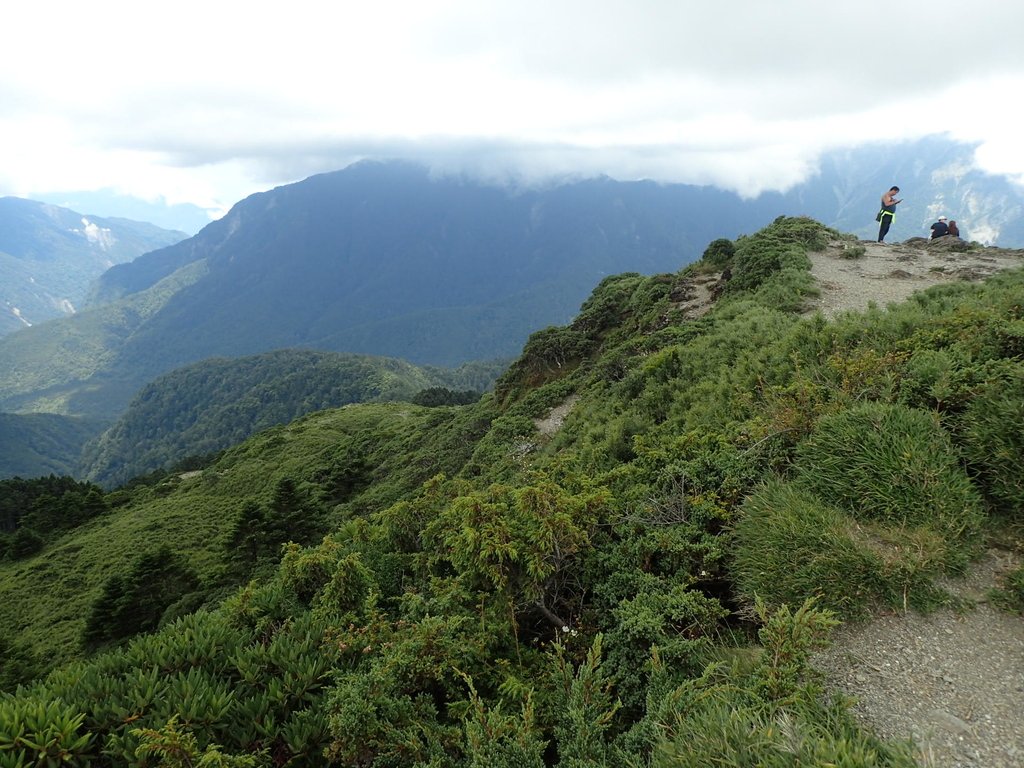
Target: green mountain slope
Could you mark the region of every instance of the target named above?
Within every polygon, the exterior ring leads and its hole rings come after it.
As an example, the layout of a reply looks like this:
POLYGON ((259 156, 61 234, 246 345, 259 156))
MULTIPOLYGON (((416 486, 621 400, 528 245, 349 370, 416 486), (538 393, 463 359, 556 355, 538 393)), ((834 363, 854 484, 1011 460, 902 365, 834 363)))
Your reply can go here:
POLYGON ((982 548, 1014 537, 1024 505, 1017 460, 1024 450, 1024 272, 1003 273, 984 284, 943 285, 898 306, 826 318, 800 311, 815 290, 806 253, 841 235, 807 219, 780 218, 757 234, 713 243, 702 262, 673 275, 620 275, 602 280, 570 325, 536 332, 490 396, 458 409, 369 404, 322 412, 255 436, 200 471, 107 496, 113 509, 27 558, 0 564, 0 623, 25 640, 6 639, 7 679, 30 676, 33 656, 60 661, 127 638, 132 615, 153 617, 163 628, 54 672, 0 703, 0 736, 35 760, 44 736, 75 765, 93 758, 120 766, 174 749, 189 760, 241 765, 488 766, 594 765, 693 766, 706 764, 912 766, 911 751, 857 730, 843 705, 820 698, 806 660, 837 622, 887 607, 930 607, 944 599, 934 579, 959 572, 982 548), (702 284, 717 298, 713 305, 694 303, 702 284), (158 588, 160 574, 173 574, 175 589, 158 588), (292 532, 300 544, 275 549, 292 532))
POLYGON ((125 219, 88 216, 58 206, 12 197, 1 197, 0 202, 0 336, 82 309, 94 281, 108 268, 131 260, 144 253, 181 241, 187 237, 186 233, 166 230, 147 223, 125 219))
MULTIPOLYGON (((190 456, 204 456, 235 445, 260 430, 290 422, 310 412, 359 402, 410 401, 417 393, 430 388, 467 389, 466 381, 480 380, 467 369, 460 371, 422 368, 399 360, 305 350, 282 350, 238 359, 211 359, 167 373, 142 389, 119 421, 84 450, 77 474, 108 487, 121 484, 138 475, 172 466, 190 456)), ((502 367, 495 363, 479 389, 488 388, 502 367)), ((486 366, 476 364, 471 371, 481 373, 486 366)))
POLYGON ((82 450, 87 442, 99 435, 106 426, 104 422, 86 420, 52 414, 29 414, 21 415, 0 413, 0 479, 18 476, 23 477, 36 477, 52 474, 74 476, 79 462, 82 450))
POLYGON ((105 579, 124 570, 140 551, 152 551, 166 543, 182 554, 205 582, 216 584, 223 576, 225 539, 246 501, 267 502, 281 478, 294 478, 324 506, 332 503, 331 478, 343 474, 350 452, 357 451, 367 478, 352 482, 375 485, 369 495, 387 504, 437 472, 458 472, 462 441, 475 422, 446 408, 423 408, 406 404, 388 404, 327 411, 266 432, 229 451, 207 470, 168 477, 155 486, 144 486, 111 497, 114 509, 62 538, 35 557, 0 565, 0 612, 8 633, 30 644, 46 657, 79 655, 79 639, 91 605, 105 579), (447 440, 446 451, 424 451, 422 444, 428 437, 435 441, 444 430, 455 430, 461 438, 447 440), (324 487, 311 487, 314 476, 324 487))
POLYGON ((108 370, 116 361, 118 348, 137 332, 146 319, 156 313, 180 290, 200 278, 207 268, 204 261, 196 261, 178 270, 144 290, 107 305, 85 310, 66 320, 44 323, 0 339, 0 388, 5 394, 0 406, 9 411, 90 414, 96 418, 115 419, 122 411, 121 402, 127 403, 140 384, 134 375, 111 375, 108 370))
MULTIPOLYGON (((621 271, 658 272, 694 260, 705 241, 719 232, 742 231, 732 206, 736 196, 707 188, 592 180, 528 190, 494 187, 465 179, 432 177, 426 168, 400 163, 363 163, 246 198, 194 237, 113 268, 102 276, 92 302, 98 314, 82 314, 36 329, 30 341, 0 342, 0 407, 6 410, 39 410, 106 417, 119 415, 139 388, 165 372, 210 357, 236 357, 295 347, 403 358, 418 364, 455 366, 467 361, 515 356, 532 330, 567 321, 598 280, 621 271), (118 315, 138 297, 186 272, 195 279, 175 282, 175 291, 154 311, 140 314, 129 327, 118 315), (78 339, 75 348, 91 349, 84 366, 65 339, 78 339), (30 375, 3 376, 4 364, 30 375), (686 210, 702 210, 701 217, 685 216, 686 210), (109 324, 125 332, 104 333, 109 324)), ((752 203, 746 207, 759 226, 774 214, 752 203)))

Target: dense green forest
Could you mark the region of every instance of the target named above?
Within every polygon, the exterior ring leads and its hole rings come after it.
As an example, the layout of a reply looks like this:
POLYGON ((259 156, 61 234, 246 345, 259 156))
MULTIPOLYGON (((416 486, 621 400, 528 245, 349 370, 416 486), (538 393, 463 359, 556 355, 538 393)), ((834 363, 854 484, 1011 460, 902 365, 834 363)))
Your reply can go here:
POLYGON ((0 559, 25 557, 42 549, 46 538, 52 538, 77 527, 108 509, 100 487, 88 483, 78 482, 68 476, 51 476, 26 480, 19 478, 0 480, 0 559))
POLYGON ((110 425, 106 422, 46 413, 13 414, 0 412, 0 478, 23 477, 36 477, 50 474, 63 475, 76 475, 83 447, 110 425))
MULTIPOLYGON (((882 743, 855 728, 843 702, 823 697, 807 660, 836 624, 887 606, 931 608, 947 600, 934 578, 962 572, 984 546, 1021 547, 1024 500, 1018 459, 1024 452, 1024 272, 928 290, 903 305, 826 318, 800 311, 814 289, 806 253, 841 235, 807 219, 781 218, 756 234, 711 244, 703 260, 673 275, 618 275, 601 281, 570 326, 536 332, 491 393, 468 405, 369 404, 319 412, 260 433, 200 468, 107 493, 104 511, 45 541, 41 552, 0 564, 0 684, 0 765, 417 766, 911 766, 910 745, 882 743), (685 319, 679 302, 696 274, 725 272, 716 305, 699 319, 685 319), (569 411, 558 430, 539 426, 558 405, 569 411)), ((1024 602, 1019 573, 1007 586, 1010 604, 1024 602)))
POLYGON ((106 487, 123 484, 137 476, 172 467, 191 457, 209 456, 238 443, 258 431, 290 422, 310 412, 359 402, 412 401, 428 405, 475 401, 484 390, 489 389, 508 362, 470 363, 455 369, 416 366, 401 360, 307 350, 282 350, 240 358, 215 358, 184 367, 158 378, 143 388, 115 424, 83 448, 76 474, 106 487))

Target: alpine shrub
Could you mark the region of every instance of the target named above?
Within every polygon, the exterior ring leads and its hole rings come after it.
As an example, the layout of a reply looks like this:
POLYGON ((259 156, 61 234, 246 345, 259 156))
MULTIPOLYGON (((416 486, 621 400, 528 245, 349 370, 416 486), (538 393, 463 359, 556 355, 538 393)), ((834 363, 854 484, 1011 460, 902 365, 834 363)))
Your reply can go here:
POLYGON ((845 615, 858 615, 884 594, 882 558, 868 547, 862 546, 850 535, 855 523, 839 510, 821 501, 805 490, 791 484, 775 481, 759 489, 743 503, 733 530, 734 543, 732 569, 738 592, 752 604, 759 597, 770 607, 799 604, 812 595, 818 595, 820 607, 845 615))
POLYGON ((1024 463, 1024 371, 1024 365, 1019 365, 1007 381, 992 381, 974 398, 966 410, 963 421, 963 451, 970 465, 976 472, 985 493, 994 501, 1020 517, 1024 517, 1024 474, 1021 470, 1024 463))
POLYGON ((702 256, 702 260, 706 263, 710 265, 721 269, 729 266, 732 262, 735 252, 735 246, 732 241, 724 238, 720 238, 711 242, 705 250, 702 256))
POLYGON ((1024 615, 1024 564, 1004 575, 1002 586, 994 589, 990 592, 990 598, 994 604, 1006 610, 1016 612, 1024 615))
POLYGON ((910 768, 916 764, 907 745, 889 745, 856 728, 843 702, 825 703, 817 697, 809 660, 812 652, 824 645, 827 634, 837 623, 833 615, 807 600, 794 612, 787 605, 770 614, 760 605, 762 653, 760 666, 749 675, 720 663, 710 665, 700 677, 690 679, 649 702, 646 728, 652 742, 649 759, 641 764, 656 768, 701 768, 705 766, 783 768, 798 766, 835 766, 839 768, 910 768))
POLYGON ((822 418, 815 432, 797 448, 797 477, 800 484, 830 504, 848 512, 856 518, 906 526, 929 525, 951 540, 973 541, 978 534, 983 518, 981 500, 961 466, 949 437, 930 413, 898 405, 867 403, 822 418))

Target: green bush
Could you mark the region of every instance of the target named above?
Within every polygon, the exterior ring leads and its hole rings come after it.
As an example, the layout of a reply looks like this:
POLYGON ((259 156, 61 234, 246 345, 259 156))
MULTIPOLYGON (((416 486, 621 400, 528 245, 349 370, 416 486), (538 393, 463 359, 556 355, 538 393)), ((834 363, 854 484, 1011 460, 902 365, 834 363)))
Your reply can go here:
POLYGON ((6 629, 0 636, 0 694, 6 691, 13 692, 17 686, 28 682, 42 671, 42 665, 41 660, 33 649, 16 637, 7 636, 6 629))
POLYGON ((467 757, 466 768, 545 768, 543 756, 547 742, 541 738, 535 726, 532 700, 528 696, 519 714, 503 714, 500 702, 493 707, 487 707, 470 684, 470 706, 463 725, 467 757))
POLYGON ((954 349, 926 349, 917 349, 905 363, 899 386, 900 401, 909 406, 944 411, 961 407, 968 395, 970 380, 968 371, 969 365, 964 356, 954 349))
POLYGON ((1024 453, 1024 365, 1018 365, 1013 375, 1004 380, 993 381, 982 389, 967 407, 963 420, 963 451, 970 465, 974 469, 985 492, 990 498, 1018 517, 1024 517, 1024 473, 1022 469, 1024 453))
POLYGON ((702 260, 709 265, 721 269, 723 269, 731 265, 735 252, 735 246, 732 241, 724 238, 720 238, 711 242, 705 250, 702 256, 702 260))
POLYGON ((137 559, 128 573, 113 575, 104 583, 101 594, 93 601, 82 636, 83 645, 88 649, 94 649, 106 643, 120 641, 136 634, 156 630, 166 610, 185 596, 199 590, 200 583, 195 572, 186 561, 165 545, 154 552, 144 554, 137 559))
POLYGON ((358 629, 337 638, 347 653, 364 662, 354 671, 340 671, 334 674, 334 685, 327 702, 331 740, 327 757, 343 765, 372 766, 429 765, 454 765, 462 746, 463 725, 449 716, 469 702, 464 669, 479 669, 492 650, 480 645, 473 631, 475 622, 469 618, 428 616, 419 622, 406 622, 399 631, 381 630, 385 642, 374 643, 372 634, 367 639, 358 629))
POLYGON ((704 768, 711 765, 727 768, 792 768, 796 766, 835 766, 839 768, 913 768, 918 765, 908 747, 882 744, 864 731, 859 731, 846 714, 821 708, 771 709, 758 702, 720 688, 698 699, 689 711, 679 714, 664 729, 664 735, 650 759, 650 768, 704 768))
POLYGON ((614 699, 613 684, 601 661, 603 636, 598 633, 583 660, 576 667, 560 642, 556 644, 550 656, 552 666, 555 692, 552 707, 557 715, 554 731, 560 759, 558 764, 573 768, 608 765, 608 733, 622 704, 614 699))
POLYGON ((411 403, 427 407, 434 407, 454 405, 464 405, 476 402, 480 399, 482 393, 472 390, 464 390, 456 391, 443 387, 432 387, 420 391, 412 397, 411 403))
POLYGON ((797 447, 797 479, 801 485, 828 503, 847 512, 859 520, 871 520, 899 526, 927 525, 942 533, 947 540, 970 544, 977 538, 983 519, 981 500, 961 466, 952 442, 932 414, 898 405, 868 403, 823 417, 812 435, 797 447))
POLYGON ((738 592, 749 604, 761 597, 770 607, 801 603, 810 596, 819 595, 821 606, 847 616, 860 614, 887 593, 883 558, 854 537, 855 522, 836 508, 824 503, 805 490, 791 484, 775 481, 759 489, 743 503, 733 530, 732 572, 738 592))
POLYGON ((643 589, 631 598, 623 599, 613 610, 614 623, 607 633, 608 644, 606 667, 615 678, 621 700, 628 710, 639 711, 644 697, 644 689, 649 681, 651 652, 656 647, 658 656, 680 673, 699 672, 703 654, 707 652, 718 624, 728 613, 716 599, 710 598, 697 590, 669 584, 652 578, 637 586, 643 589))
POLYGON ((144 764, 149 764, 146 758, 152 758, 165 768, 191 768, 196 765, 205 768, 254 768, 260 764, 256 756, 248 755, 235 756, 223 754, 217 745, 207 745, 205 749, 200 750, 196 737, 186 729, 178 728, 176 718, 171 718, 162 729, 133 729, 132 734, 141 741, 134 754, 144 764))
POLYGON ((85 756, 94 738, 81 727, 86 716, 60 700, 45 702, 36 699, 0 699, 0 764, 7 766, 68 766, 89 765, 89 760, 85 756))
POLYGON ((733 262, 733 274, 728 284, 728 293, 756 290, 774 275, 789 267, 799 266, 803 272, 809 270, 809 262, 805 252, 809 250, 821 250, 827 245, 830 235, 837 237, 837 233, 808 218, 795 218, 779 217, 768 227, 751 237, 742 237, 737 240, 733 262))
POLYGON ((777 768, 800 766, 834 766, 841 768, 912 768, 916 764, 907 745, 890 746, 857 729, 842 703, 824 705, 818 700, 808 660, 812 652, 826 644, 825 639, 837 622, 829 612, 818 608, 809 599, 795 612, 784 606, 770 615, 760 608, 762 650, 758 666, 748 674, 720 663, 709 666, 701 677, 688 680, 649 702, 646 726, 652 740, 650 759, 640 764, 654 768, 701 768, 705 766, 777 768))
POLYGON ((1024 566, 1020 566, 1007 574, 1001 587, 994 589, 991 596, 994 603, 1004 609, 1024 614, 1024 566))
POLYGON ((10 538, 9 548, 8 546, 9 556, 13 559, 26 558, 41 551, 45 545, 45 540, 40 534, 31 528, 27 527, 19 527, 10 538))

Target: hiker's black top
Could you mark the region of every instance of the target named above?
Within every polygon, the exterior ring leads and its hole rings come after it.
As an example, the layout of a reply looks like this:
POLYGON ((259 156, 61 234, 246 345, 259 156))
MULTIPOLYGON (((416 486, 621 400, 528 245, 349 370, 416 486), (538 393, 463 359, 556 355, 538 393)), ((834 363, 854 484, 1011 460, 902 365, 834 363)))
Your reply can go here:
POLYGON ((931 232, 932 230, 931 238, 934 239, 948 234, 948 227, 946 223, 947 222, 939 221, 931 225, 931 232))

